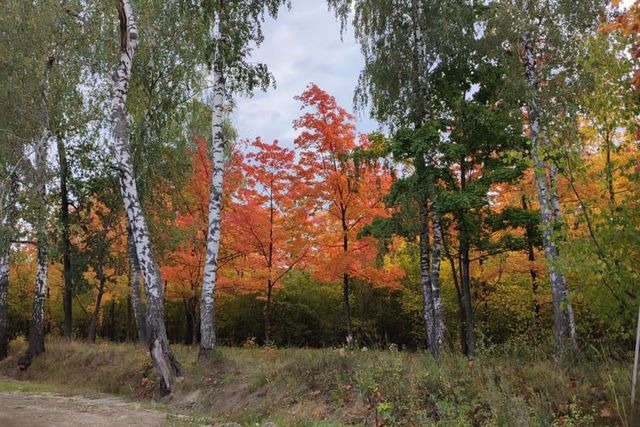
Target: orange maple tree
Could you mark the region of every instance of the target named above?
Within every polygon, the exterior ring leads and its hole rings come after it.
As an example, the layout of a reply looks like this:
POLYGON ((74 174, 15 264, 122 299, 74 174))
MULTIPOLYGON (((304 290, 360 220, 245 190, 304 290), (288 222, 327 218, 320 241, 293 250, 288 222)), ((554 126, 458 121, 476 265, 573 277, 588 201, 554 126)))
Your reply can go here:
POLYGON ((376 265, 377 247, 372 238, 358 238, 364 226, 372 222, 374 218, 388 216, 390 212, 385 208, 382 198, 389 190, 392 180, 390 174, 377 162, 354 162, 354 153, 369 147, 370 143, 366 135, 357 136, 353 116, 337 104, 336 99, 312 83, 298 98, 307 112, 294 123, 296 129, 302 132, 294 142, 299 150, 298 176, 305 183, 306 195, 315 203, 314 276, 320 280, 330 282, 341 281, 343 289, 343 302, 348 338, 353 337, 353 329, 349 296, 350 280, 359 279, 375 285, 398 286, 397 280, 402 274, 398 267, 391 266, 384 268, 376 265))
POLYGON ((226 231, 234 235, 233 250, 243 256, 234 263, 237 270, 243 272, 235 277, 235 282, 245 289, 253 289, 265 294, 266 302, 264 310, 265 332, 265 342, 270 342, 271 318, 271 309, 274 289, 279 285, 282 278, 292 269, 301 265, 309 252, 309 226, 308 203, 301 195, 300 181, 296 178, 295 151, 280 146, 278 141, 268 144, 258 138, 250 144, 250 150, 243 165, 245 184, 234 196, 235 202, 231 211, 226 231))

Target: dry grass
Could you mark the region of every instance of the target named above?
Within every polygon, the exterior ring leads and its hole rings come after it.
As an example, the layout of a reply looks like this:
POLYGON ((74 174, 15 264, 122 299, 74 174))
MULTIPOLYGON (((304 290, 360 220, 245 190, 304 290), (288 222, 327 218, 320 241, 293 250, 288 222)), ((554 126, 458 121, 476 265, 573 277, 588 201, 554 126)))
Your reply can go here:
MULTIPOLYGON (((560 368, 552 359, 528 358, 515 359, 504 356, 483 356, 472 362, 458 355, 446 355, 438 359, 422 353, 390 351, 364 351, 256 348, 221 348, 212 361, 198 362, 196 349, 184 346, 173 346, 185 370, 185 377, 176 385, 174 393, 161 401, 173 410, 219 421, 233 421, 248 425, 270 420, 286 426, 375 425, 489 425, 502 426, 525 425, 635 425, 622 406, 629 396, 629 366, 625 363, 584 362, 570 368, 560 368)), ((47 352, 36 360, 27 372, 19 372, 15 367, 15 357, 25 347, 23 342, 12 342, 11 358, 0 363, 0 374, 17 379, 60 385, 76 390, 106 392, 149 400, 158 383, 145 350, 135 345, 106 343, 96 345, 50 340, 47 344, 47 352)))

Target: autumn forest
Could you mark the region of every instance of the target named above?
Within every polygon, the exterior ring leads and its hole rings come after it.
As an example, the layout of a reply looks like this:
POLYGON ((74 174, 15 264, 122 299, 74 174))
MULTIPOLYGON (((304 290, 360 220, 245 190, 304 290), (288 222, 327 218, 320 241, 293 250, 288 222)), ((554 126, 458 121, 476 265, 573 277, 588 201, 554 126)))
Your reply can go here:
MULTIPOLYGON (((539 357, 561 370, 604 355, 625 365, 625 388, 630 386, 640 298, 640 125, 638 118, 640 3, 627 1, 501 0, 328 0, 325 6, 340 24, 343 38, 354 37, 364 60, 351 105, 341 105, 333 94, 312 81, 295 98, 300 114, 290 118, 292 137, 239 139, 243 121, 233 119, 238 99, 278 87, 267 63, 256 63, 251 57, 265 39, 265 20, 276 22, 292 8, 287 0, 33 0, 4 0, 0 18, 0 359, 23 372, 60 342, 133 343, 145 349, 162 395, 169 395, 185 371, 178 347, 191 346, 201 363, 214 363, 227 348, 342 349, 347 352, 378 351, 424 355, 435 364, 454 356, 469 361, 502 353, 513 359, 539 357), (362 115, 379 123, 377 132, 359 130, 362 115)), ((377 391, 359 395, 375 413, 375 425, 415 425, 397 405, 377 391)), ((557 425, 587 425, 587 415, 552 405, 557 425)), ((439 402, 428 420, 447 420, 439 402)), ((621 414, 612 424, 631 422, 621 414)))

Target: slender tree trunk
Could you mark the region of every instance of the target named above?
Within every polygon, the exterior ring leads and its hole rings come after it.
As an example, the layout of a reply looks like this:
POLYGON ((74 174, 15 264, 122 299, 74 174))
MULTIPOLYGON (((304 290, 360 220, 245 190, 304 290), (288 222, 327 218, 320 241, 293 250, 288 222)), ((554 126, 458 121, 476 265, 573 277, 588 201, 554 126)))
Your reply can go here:
POLYGON ((133 164, 129 149, 127 117, 125 108, 131 74, 132 62, 139 36, 135 17, 129 0, 117 0, 116 4, 120 20, 121 38, 121 56, 119 65, 114 76, 114 82, 112 106, 113 136, 116 154, 116 160, 120 174, 120 186, 129 225, 132 230, 138 261, 144 276, 147 300, 146 330, 149 349, 155 367, 162 380, 161 389, 169 394, 176 378, 181 372, 181 367, 174 357, 169 344, 164 319, 164 300, 161 274, 152 250, 148 227, 142 209, 134 176, 133 164))
MULTIPOLYGON (((470 245, 467 227, 467 214, 466 209, 461 209, 458 214, 459 232, 459 249, 460 271, 460 280, 462 296, 462 306, 464 314, 465 324, 465 333, 466 349, 465 354, 469 357, 473 357, 475 353, 475 343, 476 339, 475 332, 475 323, 471 291, 470 270, 470 245)), ((466 163, 464 157, 460 160, 461 169, 460 170, 460 189, 462 193, 466 190, 467 176, 466 163)))
MULTIPOLYGON (((226 87, 223 62, 217 45, 212 68, 213 100, 211 121, 212 141, 212 166, 210 188, 209 221, 208 228, 207 243, 200 312, 200 327, 201 333, 199 358, 211 358, 216 344, 215 303, 215 290, 217 278, 218 259, 221 235, 222 200, 224 163, 224 136, 223 131, 224 105, 226 93, 226 87)), ((214 40, 217 44, 221 41, 220 22, 220 14, 215 14, 211 31, 214 40)))
POLYGON ((426 334, 426 345, 429 350, 434 353, 435 344, 434 329, 434 310, 431 279, 431 260, 428 221, 428 210, 425 202, 421 204, 419 212, 420 220, 420 240, 419 244, 420 254, 420 280, 423 297, 423 316, 426 334))
POLYGON ((434 202, 431 210, 431 214, 434 237, 431 258, 431 295, 433 303, 433 328, 432 351, 436 354, 441 353, 444 341, 444 327, 443 308, 440 289, 440 271, 442 256, 443 234, 439 216, 434 202))
POLYGON ((69 202, 67 182, 68 176, 68 164, 66 150, 62 140, 59 136, 56 141, 58 154, 60 173, 60 193, 61 197, 60 214, 60 218, 62 229, 63 276, 64 278, 63 299, 64 323, 63 331, 65 339, 70 340, 72 329, 72 304, 73 290, 71 266, 71 247, 69 227, 69 202))
POLYGON ((8 353, 8 335, 7 331, 8 299, 10 256, 10 240, 4 236, 0 235, 0 360, 4 359, 8 353))
POLYGON ((574 317, 565 276, 558 265, 559 251, 555 238, 555 228, 561 217, 559 198, 557 192, 557 180, 556 171, 554 166, 547 167, 544 157, 545 148, 550 145, 541 127, 541 112, 538 102, 537 93, 539 89, 539 84, 536 67, 536 55, 534 49, 534 42, 530 33, 523 36, 525 75, 531 94, 527 107, 530 127, 531 150, 533 159, 536 185, 540 203, 541 221, 543 240, 543 249, 547 262, 552 292, 554 312, 554 327, 558 349, 562 352, 571 349, 577 349, 577 343, 574 317), (546 177, 549 171, 550 178, 546 177))
POLYGON ((606 160, 605 170, 607 182, 607 186, 609 195, 609 200, 610 208, 613 212, 615 205, 615 193, 614 184, 613 169, 611 161, 611 148, 610 133, 608 130, 605 138, 606 160))
POLYGON ((45 351, 44 336, 44 324, 45 304, 48 282, 48 245, 47 222, 48 214, 47 191, 47 178, 48 174, 47 161, 47 155, 51 131, 47 103, 47 96, 50 72, 56 59, 52 56, 47 59, 45 66, 45 71, 40 91, 41 120, 43 127, 43 134, 35 149, 36 185, 37 194, 36 199, 38 217, 35 224, 37 240, 37 259, 36 282, 32 315, 29 328, 28 348, 26 353, 19 359, 18 365, 21 370, 27 369, 34 358, 45 351))
POLYGON ((353 327, 351 310, 350 299, 350 277, 348 273, 343 273, 343 309, 346 323, 347 331, 347 342, 350 347, 353 345, 353 327))
POLYGON ((466 326, 463 302, 463 299, 458 272, 454 258, 450 250, 446 239, 443 238, 443 246, 446 258, 448 259, 450 265, 452 278, 456 292, 460 322, 459 321, 460 331, 460 339, 463 353, 467 355, 466 340, 466 326))
POLYGON ((116 333, 115 332, 116 328, 115 321, 115 303, 116 305, 115 299, 111 299, 110 310, 110 326, 109 335, 110 341, 114 342, 115 340, 116 333))
POLYGON ((269 189, 269 240, 267 262, 269 278, 267 281, 267 298, 264 310, 265 338, 265 345, 271 345, 271 311, 273 295, 273 288, 274 284, 272 280, 273 274, 272 268, 273 264, 274 242, 274 217, 275 212, 273 196, 273 179, 271 179, 269 189))
MULTIPOLYGON (((99 283, 98 292, 96 299, 92 316, 89 328, 88 339, 89 343, 95 343, 96 339, 97 331, 97 326, 100 316, 101 303, 104 292, 105 284, 106 280, 101 270, 98 274, 99 283)), ((99 266, 100 270, 103 269, 99 266)))
POLYGON ((188 300, 183 298, 183 303, 185 310, 186 329, 186 333, 184 339, 184 345, 192 345, 193 327, 194 329, 192 314, 190 308, 190 304, 188 300))
POLYGON ((470 357, 473 357, 475 352, 475 326, 472 302, 470 282, 470 272, 469 249, 468 243, 463 238, 460 244, 460 280, 462 296, 462 307, 464 315, 465 329, 465 354, 470 357))
POLYGON ((45 351, 44 338, 44 324, 45 302, 47 293, 48 277, 48 237, 46 228, 47 222, 47 202, 46 177, 47 173, 46 161, 47 149, 49 136, 47 133, 38 144, 36 151, 36 155, 38 190, 39 217, 37 221, 37 261, 36 282, 33 307, 29 330, 28 347, 26 354, 20 359, 18 363, 21 370, 27 369, 34 358, 45 351))
POLYGON ((4 359, 8 353, 8 344, 9 338, 7 329, 8 323, 8 297, 11 247, 11 241, 14 229, 15 199, 17 188, 16 174, 12 173, 8 178, 10 182, 10 186, 5 193, 4 188, 0 196, 0 360, 4 359))
POLYGON ((127 295, 127 304, 126 311, 127 309, 126 328, 126 342, 132 342, 133 340, 132 335, 133 337, 132 330, 132 321, 133 313, 131 299, 131 295, 127 295))
POLYGON ((198 344, 198 331, 199 329, 197 311, 198 300, 197 296, 195 296, 191 299, 192 307, 192 322, 193 324, 191 342, 192 340, 192 345, 195 346, 198 344))
POLYGON ((187 329, 185 339, 185 345, 197 345, 198 342, 197 337, 197 332, 198 328, 197 321, 197 296, 192 296, 183 300, 185 308, 186 322, 187 329))
MULTIPOLYGON (((350 301, 350 276, 347 272, 343 272, 343 307, 347 330, 347 342, 350 348, 353 343, 353 328, 350 301)), ((349 249, 348 226, 346 220, 346 208, 341 205, 341 217, 343 236, 343 250, 346 256, 349 249)))
POLYGON ((142 275, 140 265, 137 256, 131 227, 127 226, 127 230, 128 234, 127 239, 127 246, 130 269, 131 295, 131 301, 137 334, 137 341, 140 343, 147 343, 146 332, 146 322, 144 314, 144 307, 141 295, 141 289, 142 275))
POLYGON ((271 311, 273 292, 273 287, 271 279, 269 279, 267 285, 267 298, 264 310, 265 337, 265 344, 267 345, 271 343, 271 311))
MULTIPOLYGON (((533 241, 535 233, 535 228, 531 225, 526 225, 526 237, 528 260, 530 264, 529 270, 531 279, 532 298, 534 310, 535 320, 537 327, 540 328, 541 324, 541 308, 540 303, 538 300, 538 275, 533 264, 535 261, 535 249, 533 241)), ((522 206, 525 211, 529 210, 529 205, 527 201, 527 196, 523 195, 522 198, 522 206)))

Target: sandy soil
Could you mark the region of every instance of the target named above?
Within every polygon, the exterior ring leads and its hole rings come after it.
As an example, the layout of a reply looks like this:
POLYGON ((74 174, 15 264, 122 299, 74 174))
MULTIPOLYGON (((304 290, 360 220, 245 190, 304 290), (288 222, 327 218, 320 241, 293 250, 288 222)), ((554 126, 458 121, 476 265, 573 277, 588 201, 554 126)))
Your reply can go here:
POLYGON ((83 397, 70 397, 44 393, 2 392, 0 396, 0 426, 5 427, 73 427, 77 426, 114 427, 143 426, 161 426, 165 424, 167 419, 166 414, 145 409, 134 403, 128 403, 113 397, 92 399, 83 397))

